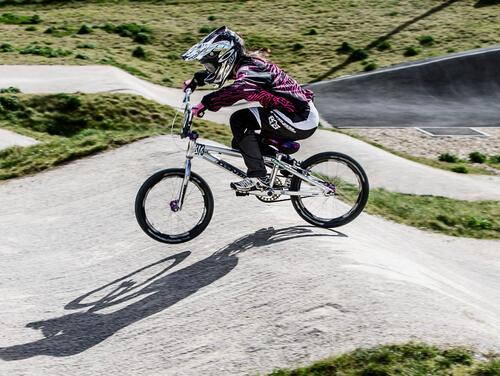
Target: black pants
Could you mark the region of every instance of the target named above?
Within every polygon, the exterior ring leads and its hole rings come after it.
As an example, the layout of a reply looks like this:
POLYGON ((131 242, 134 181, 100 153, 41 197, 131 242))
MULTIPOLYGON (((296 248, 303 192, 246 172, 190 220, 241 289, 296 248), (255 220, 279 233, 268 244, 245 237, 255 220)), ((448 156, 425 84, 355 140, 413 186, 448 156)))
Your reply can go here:
POLYGON ((298 140, 310 137, 316 129, 302 130, 293 127, 293 123, 285 123, 280 119, 276 119, 275 113, 270 110, 262 108, 258 108, 259 115, 261 122, 261 126, 252 112, 249 108, 239 110, 232 114, 230 121, 231 129, 233 134, 232 147, 241 151, 247 170, 247 177, 263 177, 267 174, 260 147, 260 140, 264 137, 291 140, 298 140), (254 131, 260 130, 260 135, 254 131))

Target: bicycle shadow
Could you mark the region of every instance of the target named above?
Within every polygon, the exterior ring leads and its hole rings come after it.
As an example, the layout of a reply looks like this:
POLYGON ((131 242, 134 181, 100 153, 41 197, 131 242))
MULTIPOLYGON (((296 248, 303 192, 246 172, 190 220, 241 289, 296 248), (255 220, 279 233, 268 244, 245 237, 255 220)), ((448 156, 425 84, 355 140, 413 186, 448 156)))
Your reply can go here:
POLYGON ((28 343, 0 348, 0 359, 7 361, 21 360, 40 355, 59 357, 76 355, 100 343, 123 328, 166 309, 177 303, 228 274, 238 263, 238 255, 250 249, 266 246, 301 237, 347 236, 334 230, 329 230, 329 233, 315 233, 306 226, 296 226, 277 230, 272 227, 264 228, 240 238, 218 250, 208 257, 182 269, 166 274, 171 269, 186 259, 192 252, 185 251, 163 259, 139 269, 127 275, 91 291, 73 300, 63 308, 70 310, 74 309, 89 308, 84 312, 72 313, 56 318, 27 323, 26 327, 41 331, 45 338, 28 343), (138 284, 130 278, 159 265, 162 269, 138 284), (98 312, 135 299, 135 301, 110 313, 96 313, 98 312), (83 303, 86 299, 109 288, 102 298, 90 303, 83 303))

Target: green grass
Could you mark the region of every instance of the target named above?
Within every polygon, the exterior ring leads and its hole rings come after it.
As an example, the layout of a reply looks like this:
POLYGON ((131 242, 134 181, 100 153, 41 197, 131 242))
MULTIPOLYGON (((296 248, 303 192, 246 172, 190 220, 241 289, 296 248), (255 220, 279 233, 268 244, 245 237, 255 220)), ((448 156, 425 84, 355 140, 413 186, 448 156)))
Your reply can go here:
MULTIPOLYGON (((427 158, 413 155, 392 149, 374 141, 367 137, 351 132, 348 130, 344 129, 321 127, 321 129, 329 130, 330 131, 344 134, 362 141, 398 156, 419 163, 444 170, 455 172, 456 169, 461 170, 465 167, 468 174, 496 175, 496 173, 486 168, 473 164, 466 160, 462 160, 457 157, 456 162, 448 162, 443 160, 427 158)), ((496 169, 500 169, 500 164, 495 162, 494 163, 494 158, 488 158, 485 164, 496 169)))
MULTIPOLYGON (((11 88, 0 96, 0 128, 8 129, 39 140, 39 144, 28 147, 13 147, 0 151, 0 180, 8 179, 38 172, 84 156, 115 147, 149 136, 170 133, 171 125, 175 113, 173 109, 137 96, 125 94, 73 95, 68 94, 48 95, 29 95, 16 93, 15 89, 11 88)), ((500 238, 500 203, 492 201, 469 202, 440 197, 407 195, 373 188, 365 211, 401 223, 454 236, 463 236, 477 238, 500 238)), ((229 127, 197 119, 194 127, 202 136, 228 145, 232 137, 229 127)), ((342 185, 343 199, 348 200, 354 191, 342 185)), ((176 121, 174 133, 178 135, 181 119, 180 114, 176 121)))
MULTIPOLYGON (((84 156, 128 143, 145 137, 162 134, 169 134, 174 116, 174 110, 137 96, 120 94, 86 95, 70 95, 64 94, 43 96, 19 94, 1 94, 0 99, 0 128, 8 129, 39 140, 39 144, 28 147, 12 147, 0 151, 0 180, 8 179, 38 172, 84 156)), ((230 140, 230 132, 227 127, 202 120, 198 120, 196 128, 202 136, 228 144, 230 140)), ((181 116, 177 117, 175 134, 179 134, 181 116)))
MULTIPOLYGON (((364 1, 336 0, 333 7, 330 0, 289 0, 281 2, 264 0, 240 1, 211 1, 208 15, 205 1, 84 1, 64 2, 44 1, 42 5, 34 1, 22 1, 25 5, 11 5, 17 2, 0 0, 1 12, 28 17, 39 15, 41 22, 35 31, 26 31, 24 25, 0 23, 1 42, 13 45, 13 50, 1 54, 3 64, 97 64, 111 60, 115 66, 129 66, 128 71, 142 72, 142 76, 156 83, 178 86, 201 66, 195 62, 182 62, 179 56, 208 31, 225 24, 242 34, 250 49, 270 49, 270 58, 301 82, 308 82, 326 74, 325 78, 359 72, 366 68, 356 59, 364 59, 366 54, 379 68, 411 60, 442 55, 451 50, 460 51, 500 43, 500 14, 496 6, 474 7, 475 0, 458 1, 421 19, 417 18, 442 2, 434 0, 408 1, 376 0, 364 1), (42 46, 46 41, 54 49, 73 52, 78 45, 91 44, 96 46, 86 53, 87 60, 78 59, 75 53, 66 56, 48 57, 43 54, 22 56, 18 51, 35 42, 42 46), (140 44, 147 44, 148 59, 131 58, 132 51, 140 44), (408 46, 419 46, 422 40, 425 45, 417 56, 408 57, 402 56, 408 46), (335 51, 345 41, 350 48, 345 54, 335 51)), ((369 64, 367 70, 376 67, 369 64)))
POLYGON ((493 357, 489 360, 481 362, 474 359, 472 351, 464 348, 451 348, 443 349, 430 345, 418 343, 409 343, 396 345, 387 345, 366 349, 357 349, 348 353, 313 363, 312 365, 298 368, 292 370, 288 369, 275 370, 267 376, 394 376, 398 375, 405 376, 500 376, 500 358, 493 357))

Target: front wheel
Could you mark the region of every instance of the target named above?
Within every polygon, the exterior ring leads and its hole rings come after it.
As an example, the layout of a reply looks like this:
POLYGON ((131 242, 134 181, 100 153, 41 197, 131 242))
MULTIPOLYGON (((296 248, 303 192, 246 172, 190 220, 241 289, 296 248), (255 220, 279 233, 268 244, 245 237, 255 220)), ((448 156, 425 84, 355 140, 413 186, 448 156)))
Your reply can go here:
POLYGON ((301 164, 301 168, 305 170, 317 181, 331 189, 333 193, 328 195, 308 195, 307 192, 318 192, 318 188, 311 184, 295 176, 292 179, 290 187, 291 191, 302 191, 305 195, 297 196, 292 196, 291 201, 296 212, 306 221, 316 226, 329 228, 341 226, 350 222, 360 214, 367 203, 369 192, 369 184, 366 174, 360 165, 353 159, 345 154, 334 152, 325 152, 314 155, 307 159, 301 164))
POLYGON ((186 242, 194 238, 203 232, 210 222, 214 208, 214 200, 208 184, 198 175, 192 172, 187 187, 182 205, 178 201, 179 195, 183 182, 185 169, 165 169, 154 174, 144 182, 137 194, 135 204, 135 215, 140 226, 147 235, 160 242, 172 244, 186 242))

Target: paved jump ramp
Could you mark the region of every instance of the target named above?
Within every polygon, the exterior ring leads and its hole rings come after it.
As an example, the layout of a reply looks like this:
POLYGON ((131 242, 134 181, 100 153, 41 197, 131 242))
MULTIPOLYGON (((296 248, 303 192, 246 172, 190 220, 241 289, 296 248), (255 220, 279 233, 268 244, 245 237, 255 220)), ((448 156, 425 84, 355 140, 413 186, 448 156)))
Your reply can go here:
POLYGON ((311 227, 301 220, 287 201, 267 205, 251 197, 235 197, 228 186, 233 176, 207 162, 195 159, 192 168, 207 180, 214 193, 215 210, 212 222, 204 233, 189 243, 168 246, 151 240, 139 228, 133 214, 134 197, 143 180, 159 168, 183 166, 184 142, 164 136, 144 140, 45 172, 0 184, 0 202, 9 203, 0 207, 0 297, 0 374, 12 376, 123 375, 229 376, 265 374, 275 367, 294 366, 357 347, 414 340, 450 345, 470 345, 485 351, 500 351, 500 303, 499 242, 455 238, 433 234, 364 214, 348 225, 333 231, 311 227))
POLYGON ((397 66, 368 73, 345 77, 317 83, 310 85, 316 95, 315 103, 324 119, 333 126, 340 127, 500 127, 500 45, 492 48, 476 50, 397 66))

